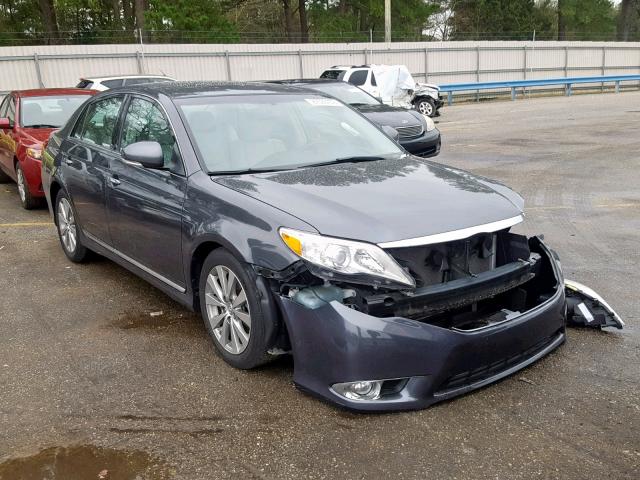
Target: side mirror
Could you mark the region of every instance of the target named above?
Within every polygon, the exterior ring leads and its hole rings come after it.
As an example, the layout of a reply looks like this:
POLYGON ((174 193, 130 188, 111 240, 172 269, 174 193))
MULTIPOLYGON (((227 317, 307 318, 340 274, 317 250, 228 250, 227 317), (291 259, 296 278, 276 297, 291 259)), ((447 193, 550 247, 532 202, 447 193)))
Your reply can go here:
POLYGON ((141 141, 129 145, 124 148, 122 153, 125 160, 141 164, 143 167, 153 169, 160 169, 164 167, 164 157, 162 149, 159 143, 154 141, 141 141))
POLYGON ((10 122, 9 118, 5 118, 7 117, 3 118, 0 118, 0 129, 8 129, 12 128, 11 122, 10 122))
POLYGON ((381 127, 385 134, 398 143, 399 139, 399 132, 394 128, 387 125, 384 125, 381 127))

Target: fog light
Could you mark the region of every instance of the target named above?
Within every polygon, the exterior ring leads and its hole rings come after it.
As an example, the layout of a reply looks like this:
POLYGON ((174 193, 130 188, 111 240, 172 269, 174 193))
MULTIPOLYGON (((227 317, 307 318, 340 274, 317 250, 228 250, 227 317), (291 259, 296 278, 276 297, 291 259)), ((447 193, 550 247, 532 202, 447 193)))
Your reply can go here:
POLYGON ((333 384, 332 388, 336 393, 350 400, 377 400, 380 396, 383 381, 379 380, 375 380, 373 381, 362 381, 333 384))

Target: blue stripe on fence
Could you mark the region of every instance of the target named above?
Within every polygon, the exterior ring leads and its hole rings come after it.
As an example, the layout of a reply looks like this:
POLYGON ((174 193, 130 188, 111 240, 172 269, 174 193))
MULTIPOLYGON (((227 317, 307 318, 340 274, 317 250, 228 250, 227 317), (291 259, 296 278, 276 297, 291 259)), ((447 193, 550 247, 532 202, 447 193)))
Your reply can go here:
POLYGON ((615 82, 616 94, 619 90, 620 83, 624 81, 640 81, 640 74, 636 75, 613 75, 601 76, 579 77, 566 77, 539 79, 508 81, 501 81, 470 83, 460 83, 440 85, 440 91, 448 93, 448 103, 450 106, 453 102, 453 92, 472 91, 506 88, 511 89, 511 96, 514 101, 516 97, 516 88, 555 85, 565 85, 565 95, 571 95, 571 86, 575 84, 615 82))

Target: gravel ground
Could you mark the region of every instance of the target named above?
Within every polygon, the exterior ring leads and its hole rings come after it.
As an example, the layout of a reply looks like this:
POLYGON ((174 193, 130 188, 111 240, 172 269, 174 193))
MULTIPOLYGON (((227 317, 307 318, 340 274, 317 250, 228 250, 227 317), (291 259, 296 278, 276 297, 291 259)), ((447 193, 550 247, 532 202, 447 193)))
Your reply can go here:
POLYGON ((280 479, 328 478, 531 479, 640 478, 640 343, 638 308, 640 241, 640 92, 473 104, 444 108, 438 123, 443 135, 442 162, 503 181, 524 195, 528 217, 521 229, 529 234, 542 233, 561 256, 566 275, 596 289, 616 308, 629 326, 622 332, 570 330, 567 344, 535 365, 495 385, 419 412, 370 415, 349 413, 305 395, 292 386, 292 360, 284 358, 256 372, 235 371, 217 357, 200 319, 120 267, 104 259, 75 266, 65 259, 46 211, 25 212, 19 208, 15 185, 0 185, 0 479, 43 479, 43 468, 56 464, 57 479, 135 478, 136 471, 150 478, 220 479, 235 478, 280 479))

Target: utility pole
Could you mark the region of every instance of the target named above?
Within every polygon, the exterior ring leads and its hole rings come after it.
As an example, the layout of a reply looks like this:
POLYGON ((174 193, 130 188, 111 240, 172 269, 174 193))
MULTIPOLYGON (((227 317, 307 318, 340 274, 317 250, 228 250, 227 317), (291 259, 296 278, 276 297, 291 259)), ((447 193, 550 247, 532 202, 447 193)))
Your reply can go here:
POLYGON ((385 42, 390 44, 391 40, 391 0, 385 0, 385 42))

